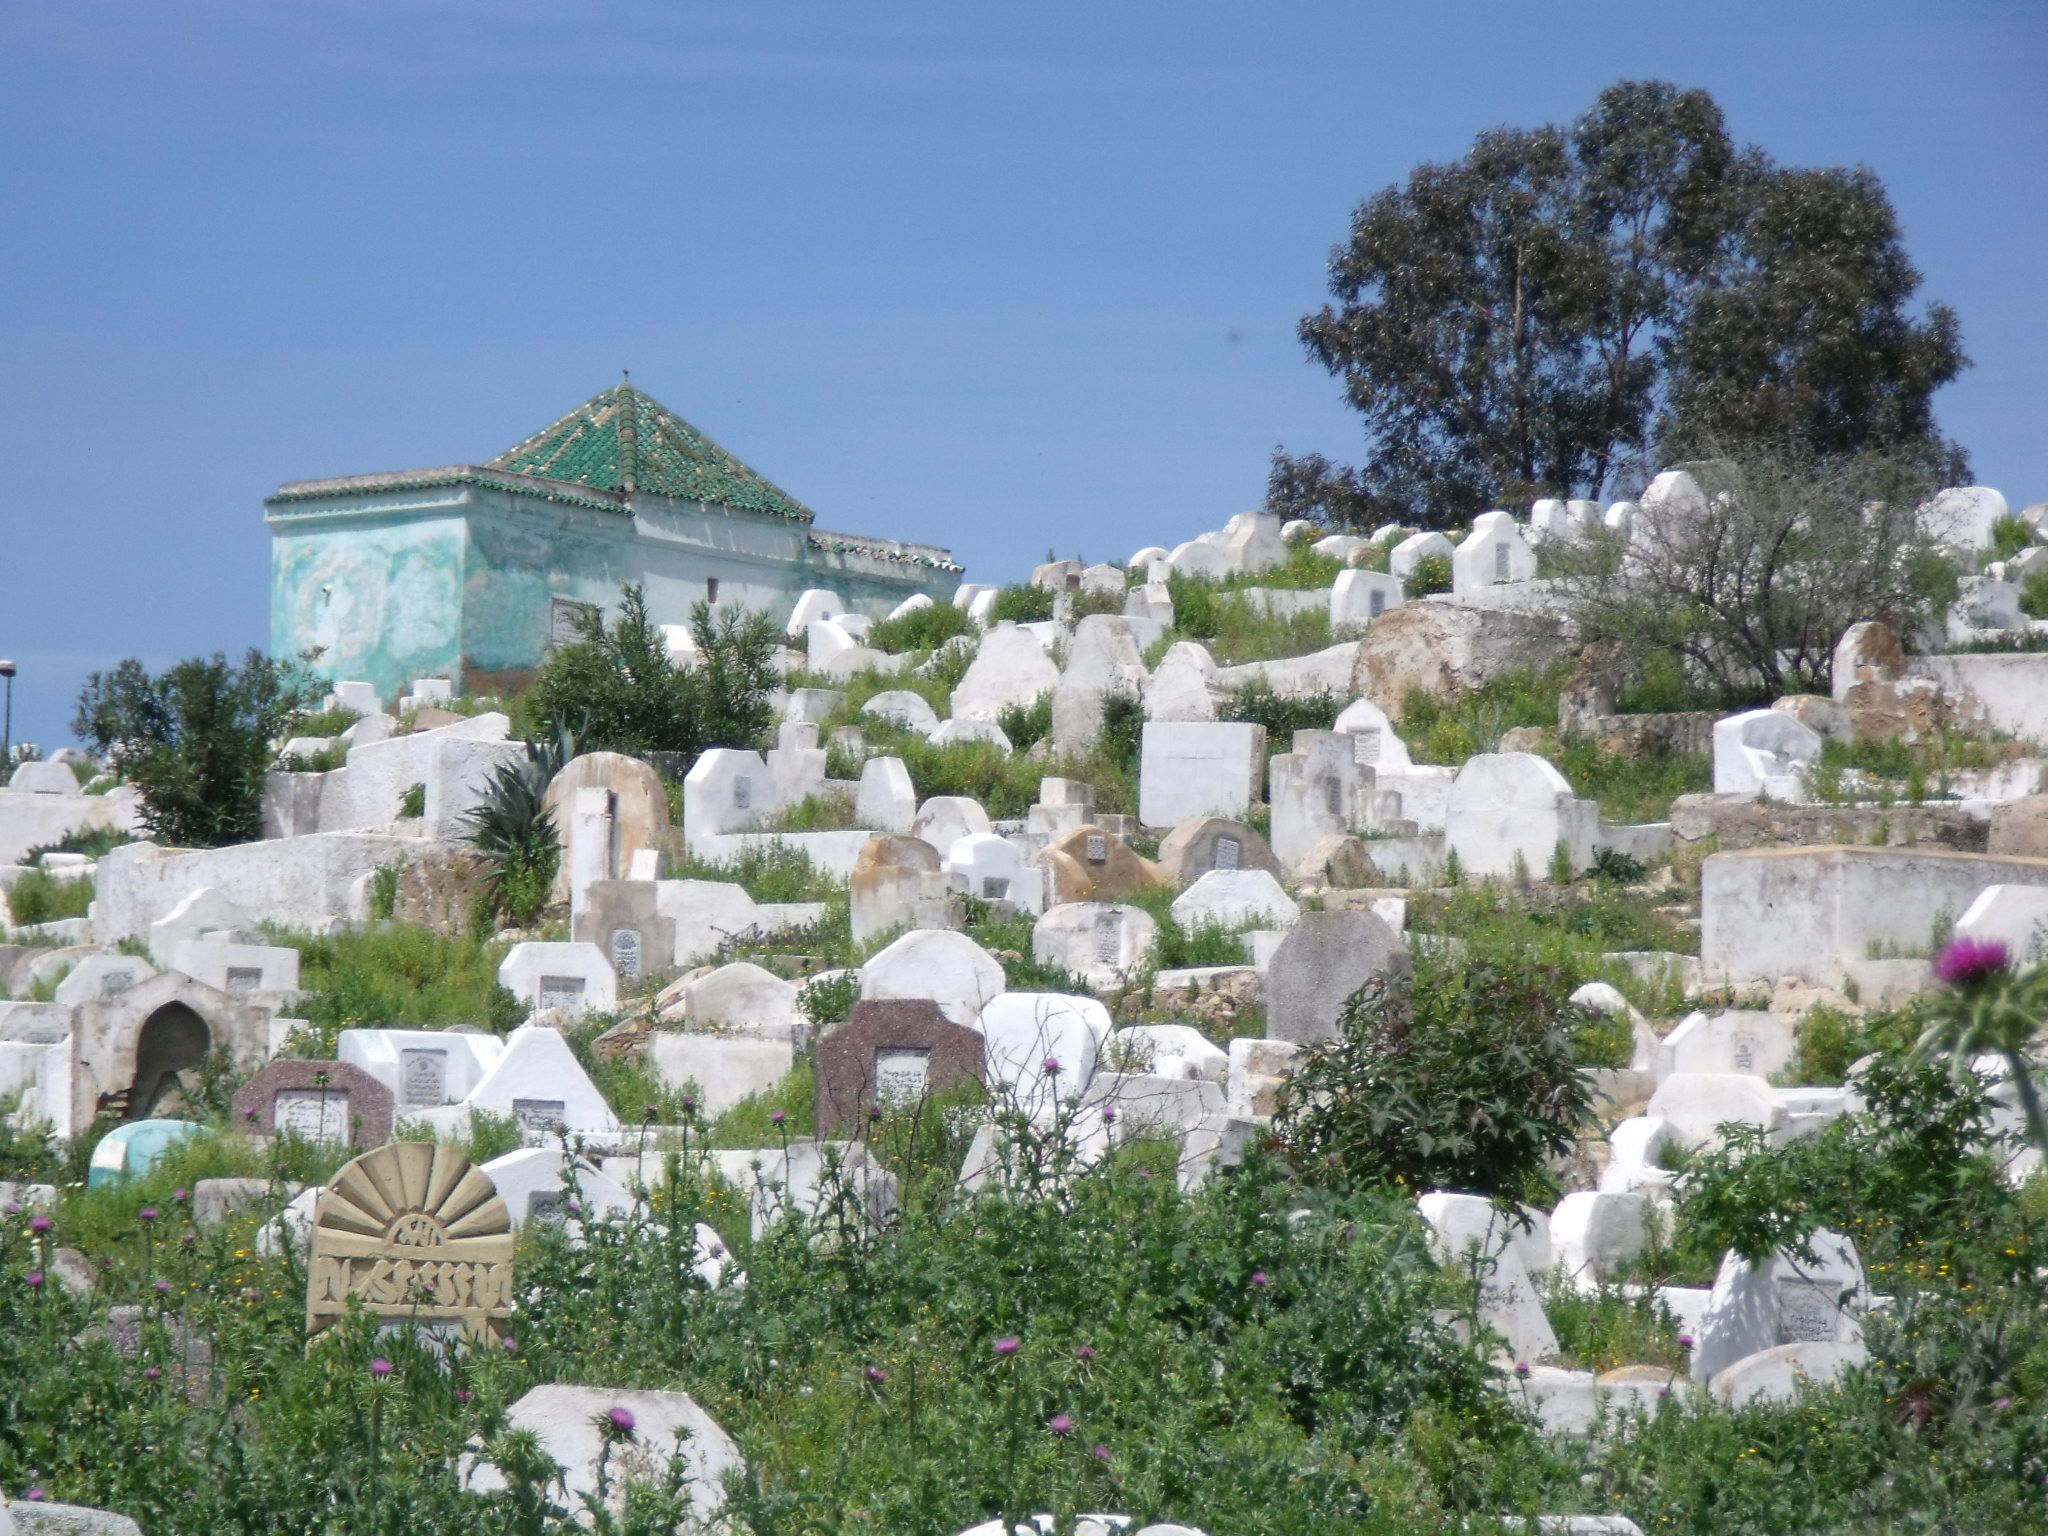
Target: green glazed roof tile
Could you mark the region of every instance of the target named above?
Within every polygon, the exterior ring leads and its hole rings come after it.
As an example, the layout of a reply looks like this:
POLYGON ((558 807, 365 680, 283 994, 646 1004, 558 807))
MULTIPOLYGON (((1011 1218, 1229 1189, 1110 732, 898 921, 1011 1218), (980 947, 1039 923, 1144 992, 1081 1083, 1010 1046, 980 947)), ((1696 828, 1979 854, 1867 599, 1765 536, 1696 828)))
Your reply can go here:
POLYGON ((490 461, 492 467, 607 490, 644 491, 682 500, 716 504, 812 522, 813 512, 688 423, 630 384, 623 383, 605 391, 490 461))

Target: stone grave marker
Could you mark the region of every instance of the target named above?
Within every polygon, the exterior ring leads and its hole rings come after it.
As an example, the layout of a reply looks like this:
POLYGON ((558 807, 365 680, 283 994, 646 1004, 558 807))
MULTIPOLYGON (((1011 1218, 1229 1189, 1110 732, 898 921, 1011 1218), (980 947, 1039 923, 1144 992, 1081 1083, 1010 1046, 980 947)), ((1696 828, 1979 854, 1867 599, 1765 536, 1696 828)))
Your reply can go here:
POLYGON ((1303 913, 1282 939, 1267 967, 1265 986, 1269 1037, 1301 1044, 1336 1038, 1342 1010, 1352 996, 1376 976, 1401 976, 1409 970, 1410 956, 1402 939, 1383 919, 1367 911, 1342 910, 1303 913))
MULTIPOLYGON (((390 1138, 395 1112, 392 1090, 367 1071, 343 1061, 280 1059, 264 1065, 234 1097, 235 1123, 262 1134, 292 1133, 310 1142, 366 1147, 380 1146, 390 1138)), ((432 1105, 441 1103, 437 1081, 432 1105)))
POLYGON ((1211 870, 1262 869, 1278 878, 1284 873, 1265 840, 1255 829, 1240 821, 1217 817, 1206 817, 1183 822, 1162 840, 1157 863, 1174 884, 1186 885, 1211 870))
POLYGON ((375 1148, 344 1166, 319 1197, 314 1212, 309 1260, 306 1326, 314 1336, 346 1315, 352 1298, 376 1315, 400 1322, 416 1319, 432 1332, 461 1332, 478 1341, 499 1338, 514 1307, 514 1239, 508 1211, 488 1177, 451 1145, 402 1141, 375 1148))
POLYGON ((982 1080, 985 1047, 979 1029, 951 1022, 935 1002, 924 999, 892 999, 857 1003, 848 1022, 823 1038, 816 1050, 816 1135, 821 1139, 858 1134, 870 1107, 879 1102, 912 1102, 966 1080, 982 1080))

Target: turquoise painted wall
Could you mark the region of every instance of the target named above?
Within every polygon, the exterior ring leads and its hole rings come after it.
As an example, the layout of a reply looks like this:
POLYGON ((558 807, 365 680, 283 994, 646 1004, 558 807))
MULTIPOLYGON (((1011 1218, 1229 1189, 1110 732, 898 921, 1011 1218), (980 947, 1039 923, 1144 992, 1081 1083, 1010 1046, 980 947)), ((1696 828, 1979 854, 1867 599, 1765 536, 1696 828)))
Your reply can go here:
POLYGON ((960 578, 955 571, 809 547, 806 527, 779 517, 638 496, 630 513, 555 501, 490 485, 458 483, 408 489, 355 489, 274 501, 267 512, 273 532, 272 650, 278 656, 322 648, 313 670, 325 678, 367 680, 389 702, 422 676, 449 676, 475 692, 515 686, 546 656, 557 598, 614 611, 622 583, 641 582, 656 622, 681 624, 715 578, 719 605, 762 608, 781 618, 801 591, 814 586, 835 590, 850 608, 880 615, 917 590, 946 601, 960 578))

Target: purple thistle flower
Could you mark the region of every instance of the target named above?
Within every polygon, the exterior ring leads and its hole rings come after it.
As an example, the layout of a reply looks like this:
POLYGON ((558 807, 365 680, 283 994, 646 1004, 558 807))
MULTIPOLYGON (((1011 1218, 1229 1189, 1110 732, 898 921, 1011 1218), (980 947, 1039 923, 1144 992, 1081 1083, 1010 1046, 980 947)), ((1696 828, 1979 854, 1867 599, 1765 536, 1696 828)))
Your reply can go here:
POLYGON ((1110 1449, 1105 1445, 1099 1444, 1094 1447, 1093 1452, 1096 1459, 1106 1464, 1111 1458, 1110 1449))
POLYGON ((1951 939, 1934 962, 1933 971, 1939 981, 1960 988, 1969 988, 2004 972, 2012 959, 2007 946, 1996 940, 1983 940, 1967 937, 1951 939))
POLYGON ((466 1404, 472 1400, 473 1394, 468 1388, 459 1388, 455 1393, 455 1397, 458 1403, 466 1404))
POLYGON ((189 1191, 183 1188, 180 1188, 174 1191, 173 1198, 174 1203, 183 1203, 189 1199, 189 1191))
POLYGON ((138 1212, 139 1220, 146 1222, 153 1222, 158 1219, 160 1213, 156 1207, 145 1207, 138 1212))
POLYGON ((1688 1333, 1680 1333, 1677 1337, 1677 1342, 1680 1347, 1689 1350, 1694 1347, 1694 1338, 1688 1333))
POLYGON ((1250 1278, 1250 1284, 1256 1289, 1264 1289, 1270 1282, 1269 1277, 1262 1271, 1254 1271, 1250 1278))
POLYGON ((42 1271, 32 1271, 25 1277, 26 1283, 31 1289, 37 1289, 43 1285, 45 1277, 42 1271))
POLYGON ((46 1214, 38 1214, 31 1218, 30 1227, 33 1232, 42 1233, 51 1230, 54 1221, 46 1214))
POLYGON ((1048 1075, 1057 1076, 1061 1069, 1061 1065, 1057 1057, 1048 1056, 1042 1063, 1042 1069, 1048 1075))
POLYGON ((153 1381, 159 1379, 162 1373, 158 1367, 151 1366, 146 1368, 144 1374, 146 1379, 153 1381))
POLYGON ((253 1123, 258 1117, 258 1110, 253 1106, 244 1108, 243 1115, 245 1120, 253 1123))
POLYGON ((572 1215, 580 1215, 582 1212, 582 1206, 580 1201, 572 1199, 567 1204, 568 1213, 572 1215))
POLYGON ((26 1502, 43 1502, 47 1497, 46 1491, 39 1486, 31 1486, 24 1495, 26 1502))
POLYGON ((636 1420, 630 1409, 620 1405, 609 1409, 606 1416, 613 1429, 623 1434, 631 1434, 635 1428, 636 1420))
POLYGON ((171 1283, 165 1279, 158 1279, 155 1283, 155 1289, 161 1294, 168 1293, 171 1289, 171 1283))
POLYGON ((1076 1359, 1084 1363, 1091 1362, 1097 1358, 1098 1352, 1093 1345, 1083 1344, 1075 1349, 1074 1353, 1076 1359))
POLYGON ((1517 1377, 1525 1379, 1530 1375, 1531 1369, 1527 1362, 1518 1362, 1514 1369, 1517 1377))
POLYGON ((2000 1397, 1994 1401, 1993 1406, 1995 1410, 2003 1410, 2010 1407, 2012 1401, 2010 1397, 2000 1397))
POLYGON ((771 1116, 771 1123, 777 1126, 783 1125, 786 1120, 786 1112, 781 1109, 776 1109, 771 1116))
POLYGON ((1101 1118, 1105 1124, 1113 1124, 1117 1117, 1117 1111, 1113 1105, 1105 1105, 1101 1111, 1101 1118))
POLYGON ((392 1373, 393 1367, 392 1362, 382 1357, 376 1357, 370 1364, 371 1373, 380 1379, 387 1377, 392 1373))
POLYGON ((1055 1415, 1048 1421, 1048 1428, 1056 1435, 1065 1436, 1071 1433, 1074 1427, 1071 1417, 1063 1412, 1055 1415))
POLYGON ((695 1111, 697 1101, 694 1095, 686 1094, 681 1098, 681 1105, 683 1112, 687 1115, 695 1111))
POLYGON ((1007 1358, 1017 1353, 1021 1347, 1020 1340, 1014 1336, 1005 1336, 998 1339, 994 1345, 994 1351, 998 1356, 1007 1358))
POLYGON ((878 1385, 886 1381, 886 1374, 880 1367, 873 1365, 868 1365, 865 1370, 866 1377, 869 1382, 878 1385))
POLYGON ((518 1349, 516 1338, 508 1335, 502 1342, 505 1352, 509 1354, 516 1354, 518 1349))

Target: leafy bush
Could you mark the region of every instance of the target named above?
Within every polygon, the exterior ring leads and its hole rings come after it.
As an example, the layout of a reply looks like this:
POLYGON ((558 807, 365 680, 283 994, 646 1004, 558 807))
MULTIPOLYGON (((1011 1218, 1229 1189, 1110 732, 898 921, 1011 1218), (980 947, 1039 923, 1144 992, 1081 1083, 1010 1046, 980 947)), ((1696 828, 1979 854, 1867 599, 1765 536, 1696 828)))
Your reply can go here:
POLYGON ((597 611, 578 616, 579 641, 559 647, 547 658, 524 705, 538 733, 570 727, 584 748, 644 756, 657 752, 680 754, 686 763, 707 748, 717 746, 755 748, 765 744, 775 714, 769 697, 777 684, 776 653, 782 637, 768 615, 713 608, 700 600, 691 610, 690 628, 699 656, 693 667, 682 668, 671 660, 659 627, 651 620, 641 586, 622 585, 618 616, 609 626, 597 611))
POLYGON ((1331 730, 1345 703, 1323 690, 1306 697, 1277 695, 1262 675, 1228 694, 1219 711, 1219 719, 1255 723, 1265 726, 1269 750, 1288 750, 1296 730, 1331 730))
POLYGON ((34 865, 46 853, 78 853, 96 861, 115 848, 135 841, 130 831, 111 827, 96 827, 71 832, 52 843, 35 845, 22 854, 19 862, 34 865))
POLYGON ((2021 611, 2030 618, 2048 618, 2048 570, 2034 572, 2023 579, 2020 585, 2018 600, 2021 611))
POLYGON ((1404 583, 1405 593, 1410 599, 1452 591, 1454 582, 1452 565, 1449 556, 1432 554, 1423 557, 1415 563, 1404 583))
POLYGON ((1557 724, 1559 700, 1570 673, 1569 662, 1546 667, 1518 669, 1448 698, 1411 688, 1403 701, 1402 730, 1416 761, 1456 766, 1475 753, 1494 751, 1505 732, 1518 727, 1554 728, 1557 724))
POLYGON ((953 637, 967 633, 972 626, 964 608, 936 601, 900 617, 882 620, 871 627, 867 643, 872 648, 891 654, 935 649, 953 637))
POLYGON ((86 916, 94 895, 94 882, 90 879, 60 879, 40 869, 33 869, 0 895, 15 927, 86 916))
POLYGON ((1049 621, 1054 616, 1055 594, 1050 590, 1024 585, 1012 585, 1001 588, 993 599, 989 616, 990 626, 1005 620, 1025 623, 1049 621))
POLYGON ((425 783, 415 783, 407 788, 402 797, 399 814, 402 819, 417 819, 425 816, 427 793, 425 783))
POLYGON ((291 732, 294 736, 325 738, 337 737, 361 720, 362 716, 358 711, 342 706, 335 706, 324 710, 302 715, 291 722, 291 732))
POLYGON ((1398 1182, 1414 1189, 1452 1188, 1508 1198, 1549 1201, 1559 1192, 1546 1160, 1565 1155, 1593 1118, 1588 1085, 1580 1067, 1576 1037, 1584 1018, 1567 1000, 1574 984, 1567 973, 1519 955, 1446 961, 1418 955, 1413 981, 1375 980, 1353 997, 1340 1019, 1338 1039, 1309 1047, 1297 1072, 1284 1086, 1275 1133, 1305 1176, 1325 1182, 1398 1182))
POLYGON ((1990 530, 1990 544, 1985 557, 1987 563, 2008 561, 2035 544, 2035 531, 2032 526, 2013 515, 1994 521, 1990 530))
POLYGON ((524 1020, 527 1009, 496 980, 506 946, 471 936, 443 936, 417 924, 389 923, 375 927, 316 936, 281 931, 274 941, 299 949, 302 998, 295 1011, 314 1026, 320 1037, 303 1043, 316 1054, 333 1055, 333 1032, 345 1027, 372 1026, 444 1027, 463 1023, 503 1033, 524 1020))
POLYGON ((221 655, 179 662, 156 677, 132 657, 107 673, 93 672, 80 695, 73 731, 109 759, 141 796, 141 820, 155 839, 171 846, 212 847, 253 840, 261 836, 261 802, 265 774, 273 762, 274 745, 313 697, 314 685, 296 665, 276 663, 252 648, 238 668, 221 655))
POLYGON ((1048 691, 1029 704, 1007 706, 999 712, 998 723, 1016 753, 1023 754, 1039 741, 1050 737, 1052 732, 1052 695, 1048 691))

